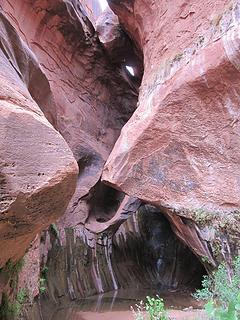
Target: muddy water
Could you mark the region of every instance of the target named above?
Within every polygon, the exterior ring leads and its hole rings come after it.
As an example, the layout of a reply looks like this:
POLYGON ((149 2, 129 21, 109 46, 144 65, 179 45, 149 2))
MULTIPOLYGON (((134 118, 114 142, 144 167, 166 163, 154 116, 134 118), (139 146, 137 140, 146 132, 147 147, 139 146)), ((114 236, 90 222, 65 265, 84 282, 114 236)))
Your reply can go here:
MULTIPOLYGON (((135 291, 131 292, 131 290, 119 290, 112 292, 87 298, 71 306, 59 308, 49 320, 134 320, 134 316, 130 310, 130 307, 145 299, 146 295, 154 295, 157 293, 143 290, 135 291)), ((205 318, 201 310, 201 305, 192 298, 189 293, 174 292, 160 293, 164 300, 169 311, 169 315, 172 320, 200 320, 205 318)))

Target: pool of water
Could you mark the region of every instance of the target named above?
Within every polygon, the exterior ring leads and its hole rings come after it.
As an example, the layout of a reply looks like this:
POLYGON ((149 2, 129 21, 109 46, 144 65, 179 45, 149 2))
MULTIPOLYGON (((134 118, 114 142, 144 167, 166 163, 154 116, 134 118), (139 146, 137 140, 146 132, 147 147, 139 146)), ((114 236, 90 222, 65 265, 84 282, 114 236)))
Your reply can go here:
MULTIPOLYGON (((130 311, 131 307, 145 299, 146 295, 154 296, 157 292, 146 290, 126 290, 120 290, 90 297, 79 301, 67 306, 60 306, 48 320, 134 320, 133 313, 130 311)), ((162 292, 160 295, 164 300, 170 316, 172 320, 196 320, 204 319, 201 309, 202 305, 194 300, 188 292, 181 292, 162 292)))

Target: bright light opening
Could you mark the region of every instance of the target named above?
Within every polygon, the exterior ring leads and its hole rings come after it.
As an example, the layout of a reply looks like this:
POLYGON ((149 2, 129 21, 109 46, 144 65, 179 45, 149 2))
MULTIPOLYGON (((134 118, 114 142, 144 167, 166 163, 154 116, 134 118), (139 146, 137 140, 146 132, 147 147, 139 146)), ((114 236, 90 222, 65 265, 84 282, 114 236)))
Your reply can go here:
POLYGON ((100 4, 102 11, 104 11, 108 6, 107 0, 98 0, 100 4))
POLYGON ((133 67, 129 66, 126 66, 127 71, 133 76, 135 75, 134 72, 134 71, 133 67))

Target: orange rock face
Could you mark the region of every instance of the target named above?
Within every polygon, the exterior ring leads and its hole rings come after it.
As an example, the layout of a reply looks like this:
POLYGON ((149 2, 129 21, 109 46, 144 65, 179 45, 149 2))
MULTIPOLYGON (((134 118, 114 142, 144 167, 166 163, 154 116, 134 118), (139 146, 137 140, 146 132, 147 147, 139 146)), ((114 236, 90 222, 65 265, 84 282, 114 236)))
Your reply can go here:
POLYGON ((178 1, 171 7, 166 1, 152 1, 148 2, 137 0, 125 2, 129 5, 118 5, 116 1, 110 2, 131 35, 142 49, 144 54, 144 75, 139 98, 139 105, 133 116, 124 127, 118 140, 106 164, 103 176, 103 180, 131 195, 160 206, 177 210, 203 208, 210 211, 230 211, 240 207, 240 161, 239 86, 240 76, 238 63, 239 59, 239 27, 237 19, 239 11, 238 6, 230 6, 229 1, 192 1, 190 5, 184 1, 178 1))

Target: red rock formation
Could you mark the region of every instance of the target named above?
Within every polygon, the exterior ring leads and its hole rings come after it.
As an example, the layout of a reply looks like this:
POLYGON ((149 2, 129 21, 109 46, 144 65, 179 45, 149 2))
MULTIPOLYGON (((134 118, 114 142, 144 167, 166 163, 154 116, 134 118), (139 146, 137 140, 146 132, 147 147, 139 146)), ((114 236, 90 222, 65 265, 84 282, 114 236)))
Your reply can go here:
POLYGON ((90 21, 91 21, 94 27, 96 24, 96 22, 99 16, 101 15, 102 11, 100 4, 101 3, 97 0, 84 0, 78 1, 78 0, 74 2, 77 3, 81 4, 86 11, 86 13, 90 21))
MULTIPOLYGON (((27 260, 38 272, 39 258, 50 267, 48 290, 53 300, 67 293, 71 299, 119 287, 111 260, 112 236, 123 220, 139 206, 139 201, 134 196, 161 208, 178 237, 209 264, 214 265, 220 254, 230 259, 237 246, 232 240, 240 237, 235 223, 239 220, 239 137, 238 83, 240 79, 238 60, 238 28, 239 7, 234 5, 228 6, 229 1, 198 1, 187 2, 178 0, 171 7, 168 1, 108 0, 135 45, 134 47, 118 24, 118 20, 109 9, 95 22, 99 12, 94 0, 87 9, 87 1, 67 0, 0 0, 0 4, 4 14, 0 47, 2 112, 0 132, 4 138, 2 152, 5 158, 0 173, 3 213, 7 213, 0 224, 2 239, 0 246, 9 246, 9 252, 0 257, 0 266, 9 258, 18 259, 35 234, 63 213, 73 192, 77 169, 70 148, 78 164, 79 172, 75 193, 63 217, 44 234, 41 247, 36 246, 28 253, 27 260), (129 119, 135 109, 142 72, 142 53, 144 57, 144 75, 139 97, 138 107, 133 116, 129 119), (126 73, 126 64, 134 67, 135 77, 126 73), (108 186, 99 181, 106 161, 103 177, 108 186), (34 256, 38 263, 28 260, 34 256)), ((33 296, 37 291, 36 286, 30 281, 33 296)), ((22 283, 26 283, 27 267, 23 273, 22 283)), ((118 272, 124 279, 124 268, 118 272)))
MULTIPOLYGON (((129 194, 166 209, 174 211, 184 216, 197 220, 199 208, 205 212, 205 220, 211 220, 218 215, 218 228, 222 219, 231 231, 239 221, 240 195, 240 162, 239 87, 240 76, 239 69, 239 6, 229 1, 176 1, 171 5, 166 1, 148 1, 138 0, 120 1, 110 0, 109 4, 119 17, 121 22, 144 55, 144 75, 139 98, 139 105, 135 113, 124 127, 104 169, 103 181, 129 194)), ((189 235, 185 232, 185 239, 189 235)))
MULTIPOLYGON (((121 128, 129 118, 135 108, 137 97, 136 86, 130 87, 127 81, 123 80, 123 73, 127 79, 126 71, 122 66, 125 53, 129 58, 133 52, 129 40, 125 40, 124 34, 120 31, 120 39, 129 45, 117 56, 115 49, 115 58, 103 48, 89 19, 81 3, 77 1, 63 1, 59 0, 45 1, 21 1, 13 0, 6 2, 0 0, 0 4, 4 13, 22 38, 23 45, 35 54, 35 59, 41 65, 41 77, 36 75, 29 91, 55 129, 60 132, 72 150, 79 167, 79 172, 75 194, 72 199, 65 214, 58 224, 63 252, 68 252, 69 244, 64 228, 72 228, 73 237, 83 237, 84 231, 90 234, 83 226, 86 221, 90 230, 99 231, 105 230, 114 224, 118 225, 125 218, 120 215, 127 212, 126 201, 121 202, 125 195, 109 187, 104 187, 99 181, 104 164, 120 132, 121 128), (113 198, 112 203, 108 203, 109 197, 113 198), (111 195, 116 193, 116 199, 111 195)), ((48 252, 51 248, 51 244, 48 240, 42 252, 42 248, 33 249, 37 267, 39 260, 46 261, 48 252)), ((34 274, 30 282, 32 294, 36 294, 38 283, 31 284, 36 278, 34 274)), ((51 165, 56 164, 51 157, 47 157, 51 165)), ((62 147, 61 155, 67 156, 62 147)), ((70 185, 66 197, 72 190, 70 185)), ((45 220, 49 225, 53 220, 45 220)), ((93 279, 88 281, 97 281, 93 274, 93 279)), ((27 257, 33 255, 31 250, 27 257)), ((7 42, 12 45, 11 38, 7 42)), ((62 213, 66 207, 62 205, 62 213)), ((22 281, 28 286, 26 279, 22 281)), ((27 270, 32 267, 28 264, 27 270)))
POLYGON ((77 172, 77 165, 67 144, 62 137, 47 120, 44 115, 42 105, 51 106, 51 93, 49 89, 49 84, 40 67, 34 55, 19 37, 4 15, 0 13, 1 24, 0 29, 0 81, 1 85, 0 94, 0 136, 1 142, 0 155, 0 211, 1 215, 0 228, 0 268, 10 259, 15 262, 22 257, 33 238, 42 230, 64 213, 75 188, 77 172))
POLYGON ((48 270, 47 275, 48 280, 46 284, 49 301, 55 301, 62 297, 62 302, 75 299, 79 299, 96 294, 123 288, 154 288, 159 289, 170 288, 181 289, 192 288, 200 283, 201 277, 204 272, 204 268, 188 247, 181 243, 174 234, 167 220, 159 210, 147 205, 141 207, 137 212, 135 203, 129 203, 122 211, 122 221, 128 219, 119 227, 119 221, 115 221, 115 226, 108 226, 108 230, 105 223, 98 224, 76 225, 75 221, 64 230, 61 226, 57 231, 50 228, 48 233, 42 234, 42 245, 48 246, 47 266, 48 270), (99 228, 94 230, 88 230, 94 226, 99 228), (188 273, 183 271, 188 267, 188 273))
POLYGON ((101 46, 93 28, 80 3, 73 1, 63 2, 59 0, 49 1, 25 1, 23 6, 21 1, 12 0, 11 2, 0 1, 2 7, 12 23, 18 29, 20 34, 36 55, 50 83, 50 88, 55 102, 54 107, 49 107, 46 111, 50 114, 49 119, 55 127, 63 136, 72 150, 80 168, 76 191, 67 212, 82 222, 86 220, 88 213, 85 206, 80 199, 87 194, 100 178, 103 166, 119 134, 122 125, 127 121, 135 107, 136 97, 122 80, 120 64, 112 65, 101 46))

